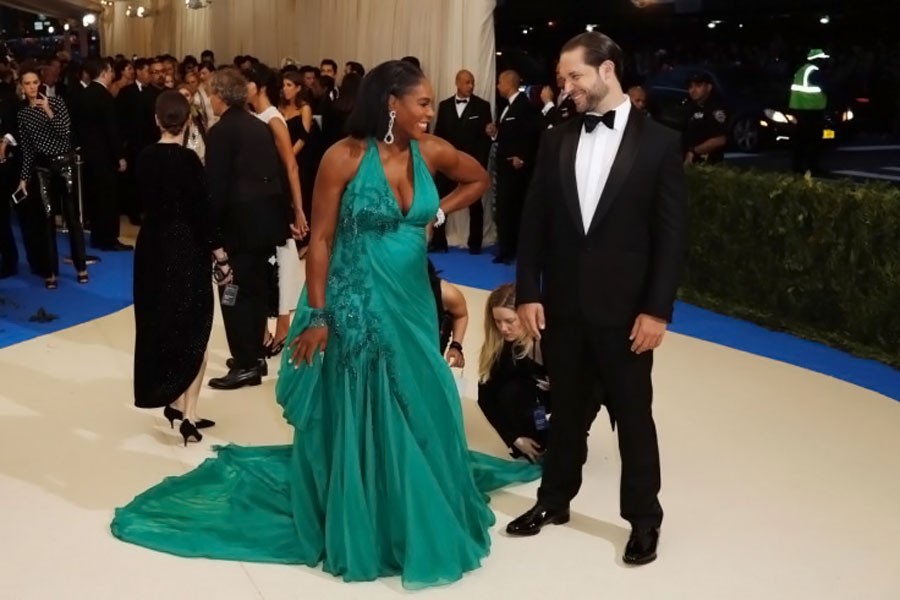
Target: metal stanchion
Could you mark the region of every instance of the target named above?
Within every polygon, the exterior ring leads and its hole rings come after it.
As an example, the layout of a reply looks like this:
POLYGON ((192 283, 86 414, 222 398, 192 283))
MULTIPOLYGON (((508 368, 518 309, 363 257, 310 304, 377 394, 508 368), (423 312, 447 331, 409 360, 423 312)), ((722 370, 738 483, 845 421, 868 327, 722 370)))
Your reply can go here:
MULTIPOLYGON (((87 232, 84 226, 83 188, 82 185, 82 166, 84 163, 80 155, 76 150, 75 154, 76 174, 76 178, 78 205, 78 216, 82 231, 83 237, 87 232)), ((86 264, 91 265, 101 262, 101 257, 87 254, 86 257, 86 264)), ((73 264, 72 258, 67 256, 63 259, 66 264, 73 264)))

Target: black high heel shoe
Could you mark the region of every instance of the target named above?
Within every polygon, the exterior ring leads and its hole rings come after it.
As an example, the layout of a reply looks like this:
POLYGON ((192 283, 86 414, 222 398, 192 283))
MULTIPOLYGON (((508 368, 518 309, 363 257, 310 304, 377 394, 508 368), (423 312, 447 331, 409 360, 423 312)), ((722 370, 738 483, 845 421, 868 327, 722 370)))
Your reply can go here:
POLYGON ((190 438, 193 437, 197 443, 198 442, 202 441, 203 436, 199 432, 197 427, 188 420, 182 420, 179 430, 184 440, 184 446, 186 447, 190 438))
MULTIPOLYGON (((173 408, 168 404, 164 409, 164 416, 170 423, 170 427, 174 429, 174 420, 183 420, 183 415, 182 411, 173 408)), ((207 419, 201 419, 196 422, 197 429, 201 429, 213 427, 216 423, 214 421, 207 419)))

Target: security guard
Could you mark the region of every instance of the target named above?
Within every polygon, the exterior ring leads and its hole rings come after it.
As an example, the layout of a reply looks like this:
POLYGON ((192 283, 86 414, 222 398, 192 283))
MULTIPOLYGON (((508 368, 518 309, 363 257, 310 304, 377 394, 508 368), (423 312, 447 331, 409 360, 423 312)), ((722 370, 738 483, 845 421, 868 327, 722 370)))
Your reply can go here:
POLYGON ((689 80, 688 91, 691 101, 689 105, 688 119, 683 138, 685 147, 684 160, 686 164, 715 164, 723 161, 725 148, 727 144, 727 115, 723 107, 713 95, 713 84, 711 76, 707 72, 697 71, 689 80))
POLYGON ((796 71, 791 88, 789 107, 797 121, 793 144, 793 170, 799 174, 808 170, 815 175, 820 172, 819 164, 825 121, 825 109, 827 105, 827 96, 824 89, 824 79, 822 71, 823 62, 830 57, 822 49, 814 48, 807 54, 807 62, 796 71))

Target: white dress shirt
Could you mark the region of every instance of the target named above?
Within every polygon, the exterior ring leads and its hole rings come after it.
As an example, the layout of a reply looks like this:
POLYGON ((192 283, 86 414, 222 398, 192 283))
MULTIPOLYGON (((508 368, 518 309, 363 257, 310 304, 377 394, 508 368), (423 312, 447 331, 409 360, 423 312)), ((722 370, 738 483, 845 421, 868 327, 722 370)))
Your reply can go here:
POLYGON ((501 114, 499 121, 502 122, 508 111, 510 107, 515 100, 517 96, 522 92, 517 92, 508 99, 508 103, 501 114))
POLYGON ((613 130, 600 122, 592 132, 588 133, 582 128, 576 154, 576 180, 584 231, 588 231, 608 179, 611 168, 618 151, 631 109, 630 99, 626 96, 622 103, 615 108, 615 120, 613 130))
POLYGON ((455 96, 454 99, 457 115, 461 118, 463 113, 468 106, 468 104, 471 100, 471 98, 462 98, 458 96, 455 96), (459 101, 464 100, 464 103, 459 101))

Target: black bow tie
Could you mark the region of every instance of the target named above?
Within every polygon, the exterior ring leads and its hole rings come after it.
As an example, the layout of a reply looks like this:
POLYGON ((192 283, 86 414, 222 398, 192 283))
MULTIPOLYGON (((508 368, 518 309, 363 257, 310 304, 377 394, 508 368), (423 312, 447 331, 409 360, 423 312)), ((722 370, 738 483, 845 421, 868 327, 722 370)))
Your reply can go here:
POLYGON ((456 103, 459 104, 467 104, 469 100, 466 98, 456 98, 456 103))
POLYGON ((584 117, 584 127, 587 133, 592 133, 597 126, 601 122, 610 129, 614 129, 615 119, 615 110, 610 110, 603 114, 602 116, 594 114, 586 114, 584 117))

